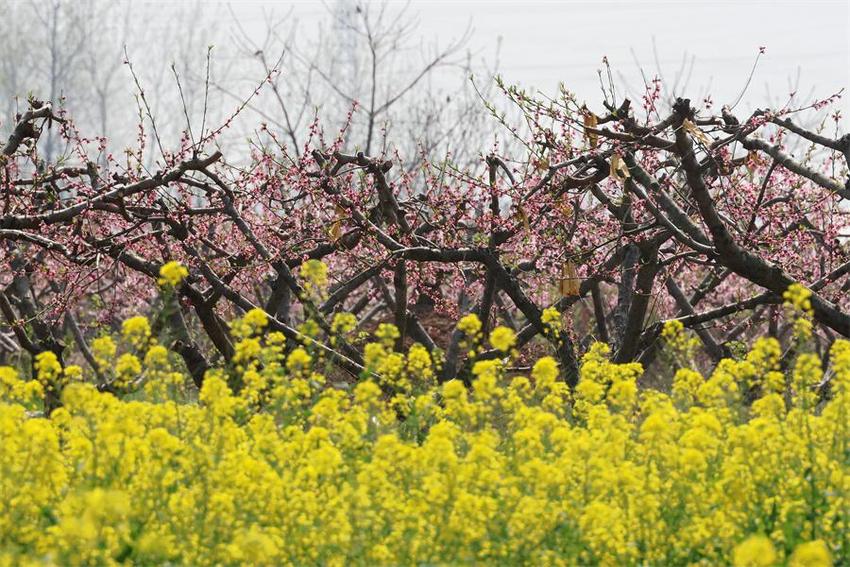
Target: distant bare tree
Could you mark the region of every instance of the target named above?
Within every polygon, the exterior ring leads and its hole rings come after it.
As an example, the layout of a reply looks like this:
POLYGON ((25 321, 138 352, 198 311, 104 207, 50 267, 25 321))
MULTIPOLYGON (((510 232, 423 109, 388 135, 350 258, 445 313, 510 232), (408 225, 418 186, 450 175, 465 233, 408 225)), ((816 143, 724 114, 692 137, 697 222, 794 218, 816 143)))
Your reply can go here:
MULTIPOLYGON (((489 129, 480 100, 468 81, 476 66, 472 55, 464 52, 471 34, 470 29, 446 46, 428 44, 417 36, 418 22, 409 5, 340 0, 326 6, 328 16, 312 40, 304 40, 299 21, 289 13, 275 18, 270 15, 265 36, 258 39, 237 23, 237 38, 242 56, 254 63, 263 74, 271 74, 277 62, 282 61, 281 73, 272 75, 269 92, 251 107, 284 137, 297 157, 309 133, 307 126, 317 113, 325 125, 334 126, 345 123, 353 105, 358 104, 360 109, 354 115, 347 136, 360 142, 358 149, 369 155, 400 149, 406 161, 416 165, 419 154, 452 154, 456 159, 482 143, 481 134, 489 129), (389 132, 400 134, 394 138, 407 140, 410 145, 403 148, 380 147, 389 132)), ((233 88, 217 83, 216 88, 234 98, 240 97, 233 88)), ((481 67, 481 74, 492 75, 492 71, 481 67)))
MULTIPOLYGON (((203 61, 212 29, 199 2, 187 3, 165 13, 158 13, 151 7, 123 1, 95 0, 31 0, 27 2, 4 2, 6 13, 0 22, 0 94, 7 116, 12 116, 18 108, 26 109, 28 97, 51 102, 55 109, 65 108, 82 128, 116 140, 110 147, 117 149, 133 143, 136 129, 127 106, 133 103, 134 84, 124 70, 125 46, 134 59, 142 75, 145 87, 150 89, 154 106, 169 109, 158 118, 160 130, 179 137, 186 124, 179 111, 179 100, 171 65, 182 75, 203 61)), ((50 163, 60 158, 63 150, 55 130, 50 127, 39 140, 42 159, 50 163)), ((184 84, 188 106, 195 104, 200 116, 202 98, 192 90, 196 85, 184 84)), ((4 124, 4 133, 13 125, 4 124)))

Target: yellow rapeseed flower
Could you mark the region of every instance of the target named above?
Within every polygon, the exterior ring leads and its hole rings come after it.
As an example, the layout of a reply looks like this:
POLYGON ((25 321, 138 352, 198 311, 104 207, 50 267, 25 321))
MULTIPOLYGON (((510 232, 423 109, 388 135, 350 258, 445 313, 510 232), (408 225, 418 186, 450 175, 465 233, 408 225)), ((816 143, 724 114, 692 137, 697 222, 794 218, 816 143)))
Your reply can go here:
POLYGON ((771 541, 767 537, 760 535, 752 535, 736 546, 733 552, 733 562, 734 567, 772 567, 776 564, 777 556, 775 549, 771 541))
POLYGON ((147 318, 143 316, 136 316, 125 320, 122 325, 122 334, 127 341, 135 348, 142 348, 147 346, 151 335, 151 330, 149 322, 147 318))
POLYGON ((816 540, 798 545, 795 549, 788 564, 791 567, 831 567, 833 563, 831 555, 826 543, 822 540, 816 540))
POLYGON ((558 376, 558 365, 556 360, 549 356, 545 356, 536 361, 532 369, 532 373, 531 374, 538 386, 543 385, 549 385, 555 382, 558 376))
POLYGON ((812 307, 811 300, 812 292, 800 283, 792 283, 782 295, 786 305, 800 312, 812 315, 812 307))
POLYGON ((300 271, 301 278, 310 292, 320 293, 327 288, 329 282, 328 275, 328 266, 319 260, 314 259, 310 259, 301 264, 300 271))
POLYGON ((502 326, 494 328, 490 335, 489 339, 491 346, 503 352, 509 352, 516 344, 516 335, 512 329, 502 326))
POLYGON ((159 275, 158 284, 163 287, 177 287, 189 274, 187 268, 177 261, 169 261, 160 268, 159 275))
POLYGON ((481 332, 482 327, 482 323, 476 314, 472 313, 461 318, 457 325, 457 328, 471 338, 481 332))
POLYGON ((253 308, 246 313, 243 317, 243 322, 256 332, 260 331, 268 325, 268 317, 265 311, 260 308, 253 308))
POLYGON ((357 324, 357 319, 354 314, 345 312, 339 312, 334 315, 331 326, 333 332, 344 334, 354 330, 357 324))
MULTIPOLYGON (((10 367, 0 367, 0 531, 0 564, 207 565, 251 563, 280 565, 408 564, 603 565, 756 565, 821 566, 849 564, 844 538, 850 467, 846 459, 850 402, 850 342, 840 339, 832 345, 828 370, 803 341, 788 369, 777 340, 759 340, 738 358, 721 360, 705 379, 690 360, 662 375, 674 375, 671 392, 636 386, 644 370, 639 363, 613 363, 608 345, 593 343, 582 358, 577 387, 558 380, 558 362, 548 355, 532 362, 530 377, 515 376, 501 359, 463 361, 463 379, 436 380, 440 354, 417 343, 399 353, 389 326, 362 350, 367 372, 355 383, 336 369, 324 376, 325 354, 312 344, 287 350, 281 333, 267 333, 259 315, 249 315, 245 336, 235 337, 234 363, 213 363, 203 377, 189 376, 183 359, 150 341, 143 354, 105 336, 91 342, 100 375, 71 364, 62 371, 57 355, 41 354, 34 361, 35 379, 10 367), (61 405, 46 416, 41 375, 49 387, 61 387, 61 405), (94 384, 102 377, 114 387, 104 394, 94 384), (829 396, 820 397, 817 387, 828 378, 829 396), (769 535, 750 534, 769 525, 769 535)), ((142 321, 126 323, 127 337, 146 336, 142 321)), ((671 337, 688 337, 684 327, 672 329, 671 337)))
POLYGON ((118 358, 115 364, 115 371, 120 385, 125 385, 131 380, 140 374, 142 370, 142 365, 138 358, 134 355, 130 353, 125 353, 118 358))
POLYGON ((287 359, 286 365, 289 370, 295 372, 308 370, 312 361, 312 358, 303 348, 299 347, 293 350, 289 355, 287 359))
POLYGON ((47 351, 36 354, 35 361, 35 368, 37 372, 37 378, 44 388, 53 388, 59 382, 63 375, 63 370, 55 353, 47 351))
POLYGON ((393 344, 401 335, 397 327, 390 323, 380 323, 375 333, 375 337, 379 339, 382 344, 387 348, 391 348, 393 344))

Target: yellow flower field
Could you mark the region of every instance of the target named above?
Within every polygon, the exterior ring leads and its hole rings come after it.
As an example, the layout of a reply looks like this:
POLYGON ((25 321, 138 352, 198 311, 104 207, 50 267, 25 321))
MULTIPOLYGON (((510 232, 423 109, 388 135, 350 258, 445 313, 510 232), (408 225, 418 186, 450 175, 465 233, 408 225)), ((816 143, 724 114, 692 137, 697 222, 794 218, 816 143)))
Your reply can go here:
MULTIPOLYGON (((209 372, 198 395, 170 352, 153 340, 146 319, 130 319, 117 340, 101 339, 95 350, 99 361, 126 390, 122 396, 98 392, 78 366, 61 370, 48 354, 38 360, 38 380, 23 381, 12 368, 0 368, 0 564, 361 565, 767 565, 824 566, 850 562, 850 341, 835 342, 826 377, 816 355, 800 353, 787 373, 781 372, 779 343, 761 338, 741 360, 724 360, 709 377, 688 366, 676 371, 669 394, 638 386, 643 371, 639 364, 616 365, 607 360, 608 348, 598 343, 583 357, 580 383, 572 394, 559 379, 556 360, 544 356, 525 377, 508 371, 511 358, 475 361, 471 390, 458 379, 437 385, 434 360, 417 344, 404 353, 392 351, 397 330, 385 324, 364 350, 369 372, 356 385, 331 384, 322 352, 307 344, 287 350, 284 336, 268 331, 266 316, 257 309, 232 325, 237 350, 232 365, 209 372), (45 418, 38 412, 44 390, 64 384, 61 407, 45 418), (819 395, 825 376, 829 381, 827 401, 819 395)), ((501 327, 492 332, 492 345, 505 352, 514 345, 513 332, 501 327)), ((664 335, 670 345, 688 346, 684 330, 669 324, 664 335)), ((462 324, 474 344, 481 323, 467 317, 462 324)), ((345 333, 353 327, 343 314, 333 327, 345 333)))

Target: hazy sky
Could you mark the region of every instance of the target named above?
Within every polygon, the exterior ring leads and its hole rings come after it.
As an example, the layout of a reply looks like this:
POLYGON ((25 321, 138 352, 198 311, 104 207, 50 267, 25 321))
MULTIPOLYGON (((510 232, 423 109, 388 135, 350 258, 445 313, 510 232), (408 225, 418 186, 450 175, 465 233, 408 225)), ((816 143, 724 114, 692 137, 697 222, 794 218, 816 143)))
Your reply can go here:
MULTIPOLYGON (((478 56, 493 60, 500 43, 499 70, 507 80, 554 93, 559 81, 588 102, 600 100, 597 72, 603 55, 608 57, 619 83, 639 88, 642 82, 638 68, 638 61, 649 78, 660 72, 671 85, 687 54, 689 70, 692 56, 693 66, 685 94, 695 100, 710 91, 716 104, 734 102, 745 85, 760 46, 767 47, 740 107, 743 111, 759 106, 784 104, 790 91, 797 87, 801 97, 813 93, 825 97, 850 84, 850 0, 746 1, 610 1, 413 0, 409 10, 419 18, 422 38, 446 44, 472 26, 471 50, 478 56)), ((229 4, 249 30, 262 30, 266 24, 268 11, 284 15, 290 8, 308 33, 328 11, 321 1, 282 2, 235 0, 229 4)), ((847 96, 842 103, 845 115, 850 114, 847 96)))

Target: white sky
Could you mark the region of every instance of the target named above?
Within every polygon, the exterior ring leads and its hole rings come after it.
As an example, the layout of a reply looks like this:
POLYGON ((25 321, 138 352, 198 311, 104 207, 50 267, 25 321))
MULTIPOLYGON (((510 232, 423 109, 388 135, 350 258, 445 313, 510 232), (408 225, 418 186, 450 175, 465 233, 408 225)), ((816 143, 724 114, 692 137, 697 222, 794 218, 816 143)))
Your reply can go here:
MULTIPOLYGON (((640 62, 649 78, 658 73, 655 53, 665 79, 671 84, 685 56, 694 57, 693 71, 685 95, 699 100, 709 89, 717 106, 735 101, 747 80, 760 45, 767 47, 740 107, 783 106, 799 75, 798 95, 824 97, 850 85, 850 0, 744 1, 613 1, 412 0, 411 12, 419 17, 422 38, 445 44, 460 36, 470 24, 473 34, 469 45, 475 54, 493 61, 499 39, 501 43, 499 68, 506 81, 554 93, 560 80, 567 88, 597 106, 601 100, 597 72, 603 55, 609 59, 620 87, 627 83, 635 90, 642 84, 636 60, 640 62)), ((265 28, 268 12, 285 15, 290 9, 308 31, 328 14, 322 2, 314 0, 286 2, 236 0, 229 3, 246 28, 260 33, 265 28)), ((850 111, 850 92, 840 103, 846 118, 850 111)), ((221 25, 221 34, 226 35, 229 26, 221 25)))

